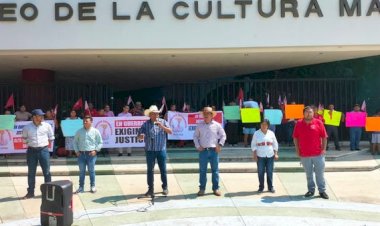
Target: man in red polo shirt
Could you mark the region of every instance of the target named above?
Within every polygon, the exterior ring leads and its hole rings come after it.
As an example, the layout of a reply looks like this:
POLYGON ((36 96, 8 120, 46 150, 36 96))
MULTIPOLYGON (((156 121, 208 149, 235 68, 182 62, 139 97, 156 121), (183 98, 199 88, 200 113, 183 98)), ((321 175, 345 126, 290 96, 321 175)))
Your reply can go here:
POLYGON ((314 113, 311 107, 307 106, 304 110, 304 118, 297 121, 294 131, 293 136, 296 152, 300 158, 307 177, 307 181, 308 191, 305 195, 305 197, 310 197, 314 195, 315 189, 315 184, 314 180, 313 171, 314 171, 319 192, 321 197, 327 200, 329 197, 326 192, 324 175, 325 163, 325 156, 327 140, 327 134, 325 128, 323 124, 320 120, 314 118, 314 113))

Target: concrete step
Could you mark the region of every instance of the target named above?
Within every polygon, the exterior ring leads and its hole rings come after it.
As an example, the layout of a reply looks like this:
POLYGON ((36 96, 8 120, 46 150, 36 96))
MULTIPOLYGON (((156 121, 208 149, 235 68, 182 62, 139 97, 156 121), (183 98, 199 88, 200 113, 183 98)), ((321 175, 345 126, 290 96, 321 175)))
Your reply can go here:
MULTIPOLYGON (((344 155, 333 161, 326 161, 326 172, 344 172, 367 171, 372 171, 380 168, 380 156, 371 156, 366 150, 344 155)), ((120 159, 124 157, 113 157, 107 158, 99 157, 99 160, 96 165, 96 173, 99 175, 111 175, 134 174, 146 174, 146 166, 145 162, 133 162, 132 158, 145 158, 142 156, 125 157, 128 160, 120 159), (100 162, 104 164, 99 164, 100 162)), ((256 163, 251 160, 250 161, 240 162, 235 162, 231 161, 227 162, 220 162, 219 167, 221 173, 257 173, 257 168, 256 163)), ((188 173, 199 173, 199 166, 197 161, 195 162, 167 162, 167 170, 169 174, 188 173)), ((75 159, 69 159, 72 164, 55 164, 51 166, 51 172, 53 176, 79 175, 79 170, 77 164, 74 165, 75 159)), ((27 176, 27 169, 26 164, 15 164, 13 165, 4 165, 0 166, 0 176, 27 176)), ((303 172, 303 169, 298 160, 294 161, 275 161, 275 172, 303 172)), ((40 168, 38 166, 37 175, 43 175, 40 168)), ((159 173, 158 167, 156 167, 156 173, 159 173)), ((57 161, 65 161, 66 159, 58 160, 57 161)))
MULTIPOLYGON (((122 164, 133 164, 146 163, 144 149, 134 149, 131 157, 125 154, 122 156, 118 157, 116 151, 110 150, 108 155, 104 156, 102 154, 98 154, 97 165, 122 164)), ((220 153, 220 162, 252 162, 252 153, 249 148, 233 147, 227 147, 220 153)), ((198 153, 194 148, 170 149, 167 152, 167 163, 198 163, 198 153)), ((368 147, 359 151, 351 151, 342 149, 342 151, 334 151, 336 150, 327 151, 326 157, 326 161, 338 161, 345 158, 369 152, 368 147)), ((26 158, 25 154, 20 154, 18 155, 10 155, 5 159, 0 159, 0 166, 7 166, 26 165, 26 158)), ((280 157, 278 162, 286 162, 299 161, 299 159, 296 155, 293 147, 280 148, 279 155, 280 157)), ((77 165, 77 159, 74 157, 68 158, 64 157, 60 157, 56 159, 51 158, 51 165, 77 165)))

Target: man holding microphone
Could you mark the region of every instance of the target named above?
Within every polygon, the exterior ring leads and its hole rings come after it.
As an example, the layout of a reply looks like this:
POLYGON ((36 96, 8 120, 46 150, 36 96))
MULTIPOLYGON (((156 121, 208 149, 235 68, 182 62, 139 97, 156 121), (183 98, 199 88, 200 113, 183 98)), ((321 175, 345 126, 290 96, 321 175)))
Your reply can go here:
POLYGON ((153 105, 145 110, 144 114, 150 118, 150 119, 145 122, 144 123, 139 130, 138 135, 138 140, 144 140, 145 144, 145 148, 147 165, 147 176, 148 190, 145 194, 146 197, 154 197, 154 170, 156 159, 160 170, 162 183, 163 195, 168 195, 167 175, 166 166, 166 149, 167 135, 172 133, 171 129, 167 122, 163 119, 159 118, 160 111, 158 110, 157 106, 153 105))

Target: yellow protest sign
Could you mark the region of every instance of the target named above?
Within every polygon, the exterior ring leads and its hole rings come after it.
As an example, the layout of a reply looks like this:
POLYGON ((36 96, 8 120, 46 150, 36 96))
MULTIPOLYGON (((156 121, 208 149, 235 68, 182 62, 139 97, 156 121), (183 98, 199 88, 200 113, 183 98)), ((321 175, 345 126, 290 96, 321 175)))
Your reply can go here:
POLYGON ((261 122, 260 109, 258 108, 242 108, 241 111, 241 115, 242 123, 256 123, 261 122))
POLYGON ((341 121, 342 113, 343 112, 336 111, 332 111, 332 115, 330 115, 329 110, 325 110, 323 114, 324 122, 325 120, 325 125, 339 126, 341 121))

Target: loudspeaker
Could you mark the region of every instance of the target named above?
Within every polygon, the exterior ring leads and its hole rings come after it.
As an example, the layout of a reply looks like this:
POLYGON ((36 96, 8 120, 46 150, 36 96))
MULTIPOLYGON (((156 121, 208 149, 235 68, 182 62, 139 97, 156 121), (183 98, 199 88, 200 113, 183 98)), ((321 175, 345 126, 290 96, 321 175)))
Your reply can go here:
POLYGON ((42 226, 70 226, 73 222, 73 205, 72 201, 73 191, 73 186, 71 181, 67 180, 61 180, 59 181, 49 182, 41 185, 42 200, 40 212, 42 226))

